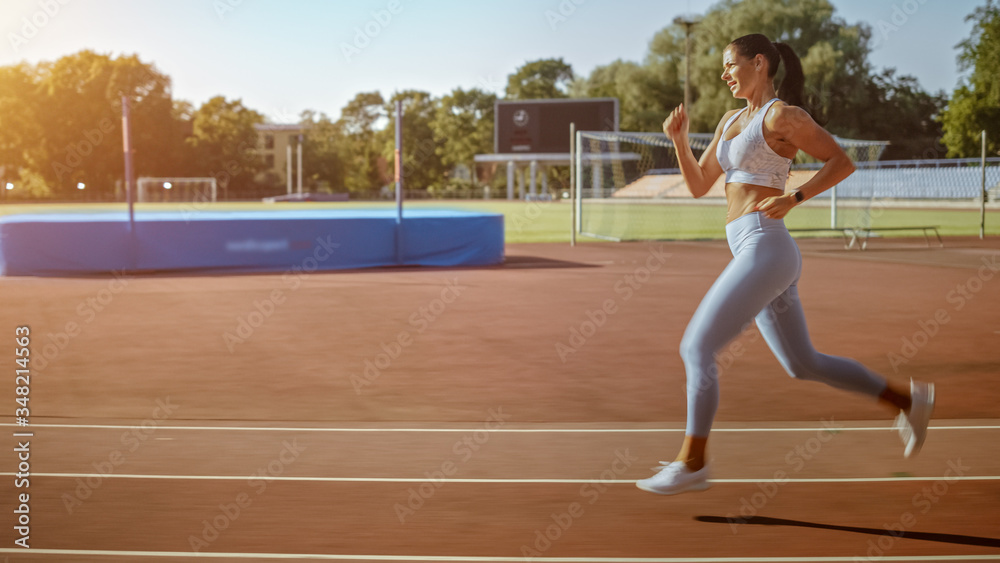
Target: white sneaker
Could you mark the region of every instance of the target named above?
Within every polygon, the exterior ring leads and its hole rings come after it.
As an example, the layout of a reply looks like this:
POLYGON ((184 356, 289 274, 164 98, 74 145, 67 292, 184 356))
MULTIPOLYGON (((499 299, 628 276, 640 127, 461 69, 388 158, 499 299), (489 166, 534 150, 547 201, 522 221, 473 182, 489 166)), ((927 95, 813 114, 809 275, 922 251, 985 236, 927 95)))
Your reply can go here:
POLYGON ((703 491, 710 487, 708 480, 709 470, 707 465, 698 471, 693 472, 682 462, 676 461, 656 468, 657 473, 651 477, 637 481, 635 486, 646 491, 666 495, 671 495, 694 491, 703 491))
POLYGON ((911 408, 907 411, 901 411, 897 417, 893 427, 899 431, 901 439, 905 447, 904 452, 904 457, 909 458, 919 452, 926 438, 927 430, 934 407, 935 399, 934 384, 918 382, 911 380, 911 408))

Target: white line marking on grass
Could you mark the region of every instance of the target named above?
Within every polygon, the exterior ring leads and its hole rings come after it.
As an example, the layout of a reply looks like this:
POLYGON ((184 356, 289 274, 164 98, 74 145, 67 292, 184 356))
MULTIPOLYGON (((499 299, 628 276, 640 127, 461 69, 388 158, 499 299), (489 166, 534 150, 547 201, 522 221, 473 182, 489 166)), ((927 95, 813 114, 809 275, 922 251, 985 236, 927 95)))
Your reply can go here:
MULTIPOLYGON (((448 562, 485 563, 523 563, 525 557, 474 556, 379 555, 317 554, 180 552, 44 549, 34 548, 29 549, 1 548, 0 552, 28 556, 35 554, 43 555, 138 558, 233 559, 331 560, 448 562)), ((850 563, 856 561, 858 556, 845 557, 709 557, 705 558, 689 557, 682 558, 594 557, 541 557, 536 560, 552 563, 797 563, 850 563)), ((1000 561, 1000 555, 942 555, 938 556, 881 556, 878 561, 899 562, 974 561, 1000 561)))
MULTIPOLYGON (((66 478, 83 478, 99 476, 103 479, 235 481, 255 478, 253 475, 171 475, 149 474, 107 474, 87 473, 33 473, 33 477, 66 478)), ((439 483, 510 484, 633 484, 635 480, 572 479, 544 478, 445 478, 434 480, 439 483)), ((426 476, 412 478, 332 477, 299 477, 267 476, 268 481, 348 483, 421 483, 429 481, 426 476)), ((784 479, 782 483, 843 483, 940 481, 941 477, 889 477, 867 478, 812 478, 784 479)), ((774 479, 710 479, 712 483, 731 484, 752 484, 770 482, 774 479)), ((1000 476, 949 476, 948 481, 1000 481, 1000 476)), ((13 477, 15 473, 0 473, 0 476, 13 477)))

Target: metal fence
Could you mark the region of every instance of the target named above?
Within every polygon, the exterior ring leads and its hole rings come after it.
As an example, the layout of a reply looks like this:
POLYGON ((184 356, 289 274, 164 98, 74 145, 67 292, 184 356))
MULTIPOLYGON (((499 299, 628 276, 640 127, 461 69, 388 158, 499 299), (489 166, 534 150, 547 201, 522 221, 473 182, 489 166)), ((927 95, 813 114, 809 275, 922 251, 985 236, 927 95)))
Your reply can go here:
MULTIPOLYGON (((982 159, 967 159, 904 160, 890 161, 857 162, 855 172, 836 187, 836 196, 841 198, 903 200, 979 200, 983 189, 983 172, 982 159)), ((985 168, 986 188, 991 200, 1000 197, 1000 156, 987 159, 985 168)), ((818 169, 823 164, 809 164, 794 167, 803 170, 818 169)), ((832 192, 826 192, 817 197, 831 197, 832 192)))

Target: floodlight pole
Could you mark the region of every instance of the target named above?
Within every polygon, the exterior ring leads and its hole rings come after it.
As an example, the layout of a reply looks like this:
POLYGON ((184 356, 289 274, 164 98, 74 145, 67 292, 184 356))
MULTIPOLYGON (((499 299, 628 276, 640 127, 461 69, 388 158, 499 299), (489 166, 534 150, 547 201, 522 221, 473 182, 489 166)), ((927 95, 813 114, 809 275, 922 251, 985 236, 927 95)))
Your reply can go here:
POLYGON ((691 32, 693 27, 699 22, 693 19, 687 19, 683 17, 678 17, 674 19, 674 23, 678 25, 683 25, 685 29, 685 78, 684 105, 688 112, 690 112, 691 94, 691 32))
POLYGON ((404 178, 403 169, 403 155, 402 151, 403 143, 403 131, 402 127, 403 109, 403 102, 400 98, 396 103, 395 142, 395 158, 396 210, 396 255, 397 263, 402 263, 403 254, 402 249, 402 221, 403 187, 404 178))
POLYGON ((133 157, 130 128, 130 105, 129 98, 124 95, 121 97, 122 103, 122 117, 123 145, 125 169, 125 185, 129 216, 129 222, 130 232, 134 232, 135 228, 134 223, 134 203, 133 199, 134 185, 133 157))

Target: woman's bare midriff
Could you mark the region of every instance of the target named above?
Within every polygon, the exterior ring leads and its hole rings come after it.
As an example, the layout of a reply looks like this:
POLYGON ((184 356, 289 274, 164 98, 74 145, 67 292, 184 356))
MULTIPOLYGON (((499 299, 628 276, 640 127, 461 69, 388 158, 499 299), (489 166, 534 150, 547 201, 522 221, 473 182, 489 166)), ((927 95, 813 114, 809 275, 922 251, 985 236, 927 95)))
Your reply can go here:
POLYGON ((725 188, 727 201, 727 224, 755 210, 756 207, 764 198, 783 195, 784 191, 780 189, 744 183, 728 183, 725 188))

